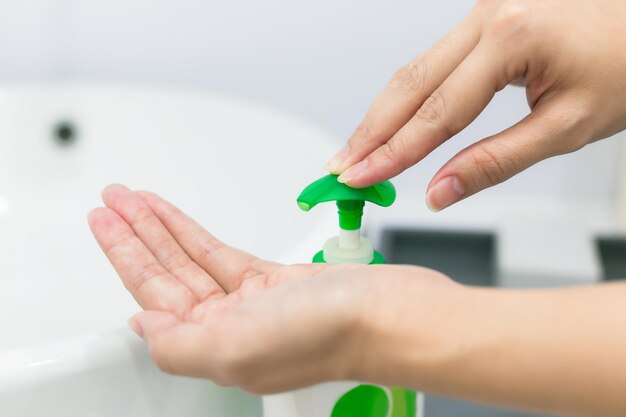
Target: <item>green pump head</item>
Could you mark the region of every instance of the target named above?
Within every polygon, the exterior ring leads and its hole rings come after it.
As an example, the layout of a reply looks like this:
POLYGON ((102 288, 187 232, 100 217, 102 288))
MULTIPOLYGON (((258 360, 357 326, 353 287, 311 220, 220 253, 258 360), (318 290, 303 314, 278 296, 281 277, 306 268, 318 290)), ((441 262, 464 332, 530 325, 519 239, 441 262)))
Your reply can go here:
POLYGON ((336 201, 338 206, 339 222, 341 229, 348 230, 355 230, 360 229, 365 200, 383 207, 388 207, 395 201, 396 193, 394 186, 388 180, 369 187, 357 189, 337 181, 338 175, 327 175, 314 182, 305 188, 297 199, 298 205, 303 211, 308 211, 320 203, 332 201, 336 201))

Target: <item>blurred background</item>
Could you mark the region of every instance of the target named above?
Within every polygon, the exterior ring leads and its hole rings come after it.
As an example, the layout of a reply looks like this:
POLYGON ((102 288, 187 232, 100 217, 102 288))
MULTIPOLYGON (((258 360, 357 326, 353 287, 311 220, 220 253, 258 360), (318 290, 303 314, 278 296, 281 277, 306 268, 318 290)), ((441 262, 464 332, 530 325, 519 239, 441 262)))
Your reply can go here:
MULTIPOLYGON (((0 0, 0 85, 33 85, 58 82, 126 86, 213 93, 261 103, 319 127, 333 137, 338 150, 396 69, 428 47, 459 23, 474 4, 469 0, 419 1, 415 0, 363 1, 356 0, 301 2, 283 0, 175 1, 149 0, 0 0)), ((528 113, 524 90, 510 87, 501 92, 478 120, 419 164, 394 180, 399 190, 399 201, 395 209, 373 210, 369 213, 370 232, 391 260, 435 267, 468 284, 511 286, 573 285, 626 276, 623 258, 625 243, 620 237, 624 224, 624 149, 622 141, 612 139, 593 144, 579 152, 545 161, 496 188, 490 189, 439 214, 428 213, 423 204, 427 183, 443 163, 470 143, 510 126, 528 113)), ((527 415, 430 397, 427 401, 427 417, 527 415)), ((289 158, 294 155, 275 149, 278 158, 289 158)))
MULTIPOLYGON (((64 80, 100 81, 163 86, 227 93, 260 101, 301 116, 332 132, 341 141, 346 139, 396 69, 427 48, 461 21, 474 4, 472 0, 448 0, 433 2, 406 0, 360 2, 355 0, 334 1, 324 0, 308 3, 279 0, 256 2, 248 0, 215 1, 81 0, 1 0, 0 5, 0 52, 3 58, 0 68, 0 80, 4 82, 64 80)), ((574 202, 608 202, 617 198, 618 182, 617 167, 620 156, 618 141, 608 141, 590 147, 581 153, 545 162, 494 191, 488 191, 477 199, 537 197, 574 202)), ((498 96, 476 123, 436 152, 412 171, 410 181, 420 195, 437 168, 452 155, 469 143, 499 131, 522 118, 528 112, 523 89, 508 88, 498 96)))

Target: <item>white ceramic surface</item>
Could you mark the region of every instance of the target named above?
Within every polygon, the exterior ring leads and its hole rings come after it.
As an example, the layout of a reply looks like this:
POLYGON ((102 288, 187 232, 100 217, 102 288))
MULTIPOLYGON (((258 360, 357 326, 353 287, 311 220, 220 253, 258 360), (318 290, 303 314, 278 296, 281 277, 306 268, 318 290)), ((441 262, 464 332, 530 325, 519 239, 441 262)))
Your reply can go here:
POLYGON ((125 320, 138 310, 89 233, 86 221, 87 210, 100 204, 99 191, 110 182, 123 182, 131 187, 154 190, 181 207, 224 241, 266 257, 291 262, 306 261, 335 230, 333 210, 318 210, 300 213, 294 200, 302 187, 323 174, 322 166, 337 144, 325 133, 304 122, 257 104, 195 92, 159 91, 103 85, 64 84, 0 88, 0 364, 0 416, 116 416, 251 416, 260 413, 260 400, 233 390, 218 388, 208 382, 172 377, 160 373, 149 361, 143 343, 126 329, 125 320), (55 122, 68 119, 77 127, 77 142, 61 147, 51 133, 55 122))

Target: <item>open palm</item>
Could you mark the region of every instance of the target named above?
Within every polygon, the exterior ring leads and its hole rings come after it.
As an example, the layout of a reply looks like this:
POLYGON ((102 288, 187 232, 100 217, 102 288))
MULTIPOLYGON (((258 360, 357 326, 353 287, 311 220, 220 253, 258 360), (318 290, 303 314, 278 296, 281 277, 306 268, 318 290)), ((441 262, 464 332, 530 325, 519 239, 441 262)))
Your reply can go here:
POLYGON ((256 392, 275 391, 308 384, 322 380, 342 377, 341 368, 330 363, 345 346, 345 340, 352 332, 353 291, 350 285, 336 285, 345 281, 324 273, 330 271, 354 271, 358 266, 333 266, 314 264, 286 266, 263 260, 223 244, 177 208, 153 193, 132 191, 122 185, 111 185, 102 194, 106 207, 94 209, 89 216, 89 222, 96 239, 122 279, 126 287, 145 310, 130 320, 131 327, 148 341, 153 358, 162 369, 172 373, 206 377, 225 385, 235 384, 256 392))
POLYGON ((122 279, 126 287, 145 310, 130 319, 130 326, 148 342, 152 357, 160 368, 170 373, 208 378, 222 385, 235 385, 255 393, 279 392, 330 380, 356 380, 393 383, 382 364, 395 358, 393 346, 404 347, 406 331, 392 332, 405 326, 414 334, 428 336, 428 332, 416 332, 414 326, 428 325, 426 318, 441 310, 435 293, 451 297, 459 287, 442 274, 425 268, 402 266, 331 265, 323 264, 283 265, 261 259, 223 244, 180 210, 154 193, 130 190, 122 185, 111 185, 103 191, 104 207, 93 210, 89 216, 89 222, 96 239, 122 279), (421 311, 412 318, 407 312, 408 306, 416 306, 421 311))

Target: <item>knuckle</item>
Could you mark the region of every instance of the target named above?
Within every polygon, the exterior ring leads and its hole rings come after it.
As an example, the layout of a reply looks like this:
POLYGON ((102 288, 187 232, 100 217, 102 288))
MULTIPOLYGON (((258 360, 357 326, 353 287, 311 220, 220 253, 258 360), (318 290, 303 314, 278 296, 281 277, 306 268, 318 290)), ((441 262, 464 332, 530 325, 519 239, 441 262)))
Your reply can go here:
POLYGON ((439 90, 437 90, 425 101, 415 115, 418 120, 431 126, 437 132, 447 136, 451 136, 451 133, 444 122, 447 116, 447 102, 443 93, 439 90))
POLYGON ((591 109, 580 108, 576 110, 573 119, 566 123, 567 126, 565 131, 570 133, 575 151, 579 150, 586 146, 594 135, 592 130, 601 130, 600 126, 594 127, 597 123, 597 119, 591 109))
POLYGON ((161 266, 155 262, 153 262, 145 265, 138 270, 135 274, 130 283, 133 291, 139 291, 142 286, 150 280, 163 275, 163 270, 161 266))
POLYGON ((215 256, 215 254, 224 248, 224 244, 211 236, 206 238, 205 238, 201 244, 200 255, 201 258, 209 258, 215 256))
POLYGON ((410 166, 409 162, 411 159, 407 145, 404 141, 395 139, 397 140, 391 140, 380 147, 377 152, 378 156, 383 162, 383 164, 387 164, 392 166, 397 167, 401 170, 405 170, 410 166))
POLYGON ((133 223, 143 223, 150 220, 150 219, 154 217, 154 215, 152 211, 147 207, 145 206, 141 206, 143 207, 138 208, 135 214, 133 219, 133 223))
POLYGON ((355 130, 354 134, 349 138, 348 144, 357 148, 363 144, 377 143, 380 134, 377 130, 373 129, 368 115, 365 120, 360 123, 355 130))
POLYGON ((510 154, 510 148, 502 149, 505 146, 493 144, 485 144, 471 153, 472 162, 476 169, 475 174, 472 179, 476 189, 481 189, 485 187, 498 184, 506 180, 514 173, 518 171, 518 165, 516 161, 520 159, 510 154))
POLYGON ((425 83, 428 77, 428 67, 423 60, 417 60, 415 61, 403 66, 397 70, 392 79, 392 85, 395 90, 405 94, 410 94, 419 90, 425 83))
POLYGON ((182 269, 186 267, 191 263, 191 259, 189 257, 183 250, 177 249, 165 255, 161 263, 165 269, 171 272, 182 269))
POLYGON ((367 139, 368 138, 372 136, 372 130, 368 122, 364 120, 364 121, 359 124, 355 130, 355 132, 354 137, 363 138, 367 139))
POLYGON ((114 235, 112 239, 113 243, 109 246, 104 249, 105 254, 110 257, 115 250, 122 248, 126 243, 131 241, 137 237, 132 231, 124 230, 124 231, 114 235))
POLYGON ((533 33, 535 36, 534 12, 529 2, 518 0, 510 0, 503 3, 497 10, 494 15, 488 30, 489 34, 498 39, 503 39, 514 42, 518 45, 532 38, 533 33))
POLYGON ((393 162, 394 164, 401 163, 402 161, 401 153, 399 151, 398 146, 395 142, 397 141, 389 141, 381 146, 379 149, 380 154, 383 160, 393 162))
POLYGON ((161 218, 161 222, 165 224, 167 224, 178 219, 179 219, 184 216, 184 214, 181 210, 177 208, 173 208, 162 216, 161 218))
POLYGON ((594 131, 600 130, 594 117, 593 107, 581 102, 578 106, 569 106, 561 111, 554 114, 546 123, 550 128, 550 136, 554 138, 563 138, 552 145, 554 154, 564 154, 580 150, 589 143, 590 138, 594 136, 594 131))

